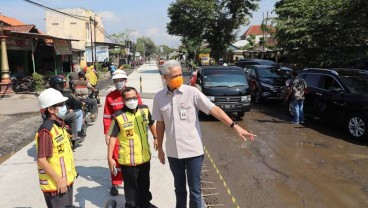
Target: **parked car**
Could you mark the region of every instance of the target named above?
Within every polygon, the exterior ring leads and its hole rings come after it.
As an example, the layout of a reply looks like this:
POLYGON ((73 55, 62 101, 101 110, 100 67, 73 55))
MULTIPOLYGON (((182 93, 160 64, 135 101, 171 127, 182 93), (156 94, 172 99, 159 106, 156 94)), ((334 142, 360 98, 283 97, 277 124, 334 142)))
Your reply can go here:
POLYGON ((263 59, 240 59, 239 61, 234 64, 239 67, 244 68, 247 66, 252 65, 266 65, 271 66, 278 67, 278 64, 275 62, 269 60, 263 59))
POLYGON ((350 136, 357 139, 368 138, 368 71, 357 69, 351 69, 337 68, 335 69, 304 69, 298 76, 304 78, 307 84, 308 89, 305 95, 304 110, 306 115, 311 115, 325 120, 334 121, 343 124, 350 136))
POLYGON ((284 71, 278 68, 273 66, 259 65, 249 65, 244 68, 249 84, 250 88, 250 93, 254 98, 254 102, 259 103, 265 100, 281 100, 283 91, 286 85, 285 84, 289 77, 284 71))
POLYGON ((251 99, 249 87, 245 74, 243 69, 233 66, 209 66, 200 68, 197 74, 196 87, 206 95, 211 101, 222 109, 226 112, 236 112, 239 118, 244 116, 246 111, 247 112, 251 110, 251 99))

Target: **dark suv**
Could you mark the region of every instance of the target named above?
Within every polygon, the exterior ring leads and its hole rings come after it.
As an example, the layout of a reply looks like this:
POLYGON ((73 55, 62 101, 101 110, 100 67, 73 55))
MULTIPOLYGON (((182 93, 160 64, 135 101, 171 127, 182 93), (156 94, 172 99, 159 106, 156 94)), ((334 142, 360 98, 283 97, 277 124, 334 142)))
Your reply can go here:
POLYGON ((338 121, 344 125, 349 135, 356 139, 367 138, 368 132, 368 71, 356 69, 337 69, 304 69, 298 76, 304 78, 308 86, 305 96, 304 109, 306 114, 310 114, 314 116, 332 121, 338 121))
POLYGON ((244 70, 238 67, 230 66, 205 66, 207 67, 200 68, 197 75, 196 85, 200 90, 204 94, 215 104, 226 112, 236 112, 239 118, 244 116, 245 112, 250 111, 251 107, 251 98, 248 83, 244 73, 244 70))
POLYGON ((264 65, 251 65, 245 67, 244 70, 248 80, 250 88, 251 95, 253 96, 256 103, 260 103, 264 100, 282 100, 283 91, 285 87, 286 80, 289 80, 289 75, 284 71, 277 67, 264 65))
POLYGON ((247 66, 252 65, 266 65, 271 66, 278 67, 278 64, 272 61, 264 59, 240 59, 239 61, 234 64, 239 67, 244 68, 247 66))

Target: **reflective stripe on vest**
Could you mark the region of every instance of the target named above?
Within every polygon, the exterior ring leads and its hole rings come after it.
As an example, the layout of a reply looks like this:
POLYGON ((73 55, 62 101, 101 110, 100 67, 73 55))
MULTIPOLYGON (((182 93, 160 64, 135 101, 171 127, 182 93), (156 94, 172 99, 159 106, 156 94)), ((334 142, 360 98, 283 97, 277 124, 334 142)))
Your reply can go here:
MULTIPOLYGON (((73 155, 71 146, 70 139, 68 132, 64 129, 54 124, 50 131, 52 142, 53 152, 51 158, 46 158, 50 165, 56 173, 58 175, 62 177, 67 179, 67 185, 72 184, 77 175, 74 163, 73 155)), ((48 175, 46 173, 39 165, 38 167, 38 171, 40 186, 44 192, 57 191, 57 183, 48 175)), ((35 137, 36 147, 38 150, 38 132, 35 137)))
POLYGON ((146 109, 141 109, 134 114, 127 112, 123 113, 116 117, 117 124, 119 125, 120 131, 118 135, 119 149, 119 156, 118 160, 119 164, 124 165, 131 166, 135 166, 149 161, 151 157, 150 146, 148 140, 148 136, 147 132, 148 126, 148 117, 145 115, 148 115, 148 109, 144 108, 146 109))

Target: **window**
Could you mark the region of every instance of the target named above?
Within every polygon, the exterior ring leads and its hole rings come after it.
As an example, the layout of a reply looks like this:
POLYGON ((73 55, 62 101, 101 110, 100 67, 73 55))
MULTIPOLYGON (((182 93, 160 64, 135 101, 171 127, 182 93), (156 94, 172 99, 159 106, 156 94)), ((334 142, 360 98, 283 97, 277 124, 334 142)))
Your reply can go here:
POLYGON ((90 27, 89 23, 86 23, 86 39, 90 39, 90 27))
POLYGON ((309 87, 313 87, 318 88, 319 86, 319 84, 321 76, 320 74, 302 74, 302 76, 300 77, 304 78, 308 86, 309 87))
POLYGON ((334 77, 328 76, 323 76, 323 83, 322 88, 326 90, 334 90, 341 89, 341 87, 338 82, 334 77))

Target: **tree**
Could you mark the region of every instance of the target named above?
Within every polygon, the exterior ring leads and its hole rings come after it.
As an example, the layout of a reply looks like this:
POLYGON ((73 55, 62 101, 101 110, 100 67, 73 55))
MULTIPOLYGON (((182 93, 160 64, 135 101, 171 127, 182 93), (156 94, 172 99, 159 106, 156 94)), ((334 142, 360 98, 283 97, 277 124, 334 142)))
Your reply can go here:
POLYGON ((248 22, 246 17, 251 16, 251 11, 256 9, 258 0, 178 0, 171 4, 168 10, 168 14, 170 21, 167 25, 168 33, 172 35, 182 36, 185 40, 189 40, 194 42, 201 43, 204 41, 208 43, 213 57, 217 60, 224 55, 228 45, 235 40, 237 31, 240 27, 248 22))
POLYGON ((174 50, 169 47, 170 46, 164 45, 158 45, 160 46, 156 47, 156 53, 161 55, 166 56, 170 53, 172 53, 174 50))
POLYGON ((367 55, 367 29, 366 25, 367 21, 367 2, 362 0, 355 1, 343 0, 326 0, 322 1, 316 0, 280 0, 276 5, 276 12, 278 16, 276 19, 276 37, 278 46, 287 51, 290 57, 303 66, 316 67, 346 67, 351 62, 367 55))
POLYGON ((148 37, 143 37, 145 36, 137 38, 136 49, 136 51, 138 51, 143 55, 146 57, 147 57, 155 53, 156 48, 155 43, 148 37))
MULTIPOLYGON (((131 29, 125 29, 123 32, 115 33, 111 35, 116 42, 122 45, 125 45, 126 43, 126 41, 130 41, 131 39, 130 34, 135 30, 131 29)), ((125 53, 125 49, 123 49, 119 52, 123 55, 127 55, 125 53)))

